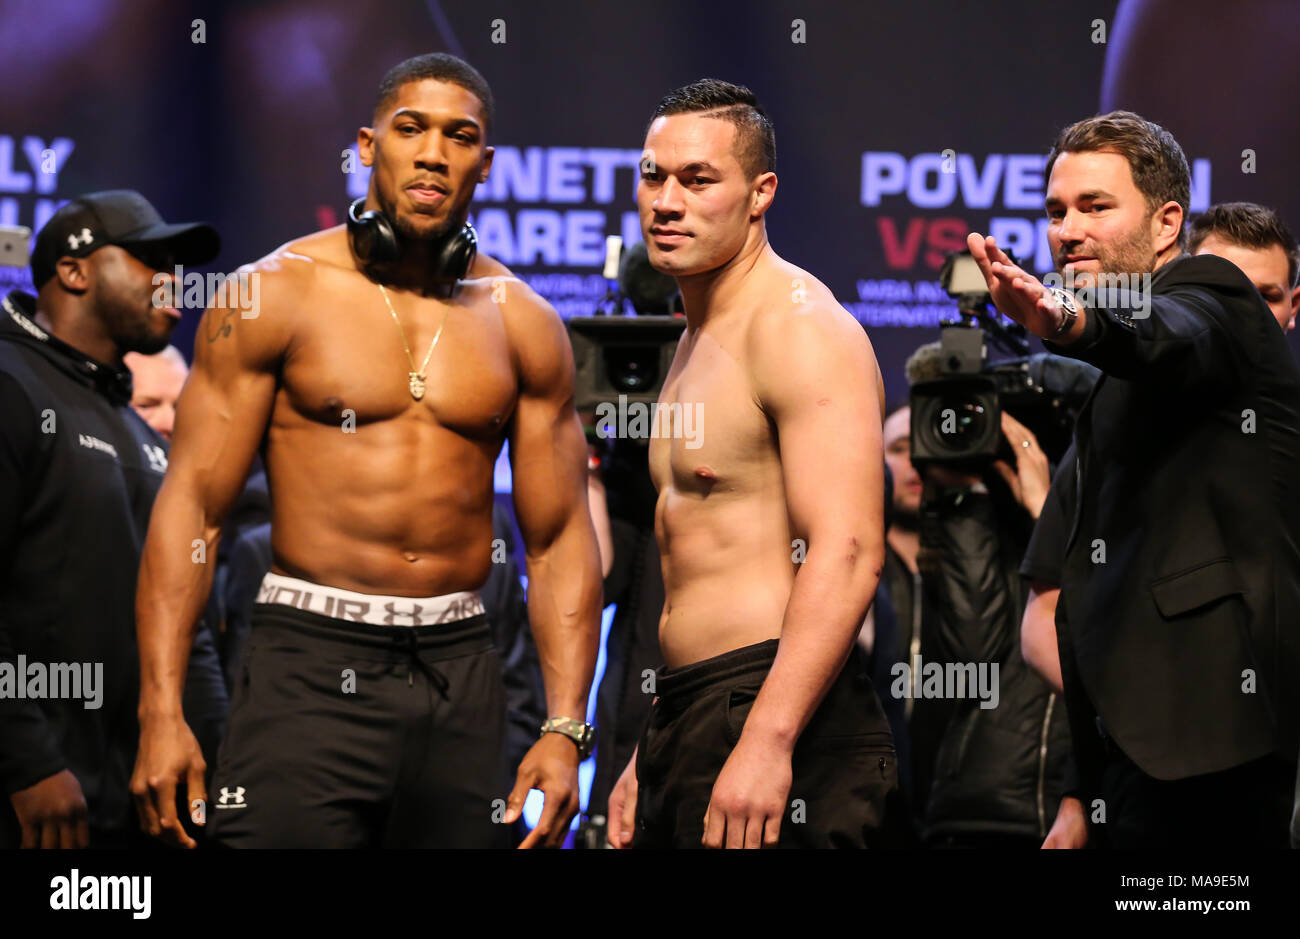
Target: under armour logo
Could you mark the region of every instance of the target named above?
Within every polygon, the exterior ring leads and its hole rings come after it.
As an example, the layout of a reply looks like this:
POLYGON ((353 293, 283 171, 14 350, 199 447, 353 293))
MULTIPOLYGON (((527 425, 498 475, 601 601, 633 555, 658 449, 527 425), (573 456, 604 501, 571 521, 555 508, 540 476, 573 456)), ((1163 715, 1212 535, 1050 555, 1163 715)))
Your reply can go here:
POLYGON ((391 603, 384 604, 384 609, 388 611, 388 615, 384 619, 384 625, 396 625, 395 616, 404 616, 410 618, 412 625, 419 625, 419 618, 422 612, 422 607, 418 604, 414 604, 414 609, 411 611, 400 611, 395 608, 395 604, 391 603))
POLYGON ((142 448, 146 457, 149 462, 150 468, 159 472, 165 472, 168 466, 168 461, 165 451, 159 446, 148 444, 142 444, 142 448))
POLYGON ((219 805, 225 805, 230 804, 233 799, 233 804, 241 805, 245 803, 244 797, 245 787, 239 786, 232 791, 226 787, 221 787, 220 792, 219 805))
POLYGON ((93 240, 93 235, 89 228, 83 228, 79 236, 76 234, 69 235, 67 239, 70 250, 75 250, 82 246, 90 244, 93 240))
POLYGON ((466 599, 450 602, 438 622, 443 623, 458 621, 484 612, 480 598, 475 596, 466 599))

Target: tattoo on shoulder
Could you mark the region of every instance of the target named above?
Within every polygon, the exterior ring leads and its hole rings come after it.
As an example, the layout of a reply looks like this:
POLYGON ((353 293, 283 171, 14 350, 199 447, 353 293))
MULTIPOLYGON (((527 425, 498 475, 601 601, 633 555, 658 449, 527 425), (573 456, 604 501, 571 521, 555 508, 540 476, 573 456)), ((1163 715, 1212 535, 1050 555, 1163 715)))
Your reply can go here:
POLYGON ((230 321, 232 316, 238 311, 231 309, 221 310, 220 320, 215 325, 210 319, 205 321, 205 330, 207 343, 211 344, 230 335, 234 326, 230 321))

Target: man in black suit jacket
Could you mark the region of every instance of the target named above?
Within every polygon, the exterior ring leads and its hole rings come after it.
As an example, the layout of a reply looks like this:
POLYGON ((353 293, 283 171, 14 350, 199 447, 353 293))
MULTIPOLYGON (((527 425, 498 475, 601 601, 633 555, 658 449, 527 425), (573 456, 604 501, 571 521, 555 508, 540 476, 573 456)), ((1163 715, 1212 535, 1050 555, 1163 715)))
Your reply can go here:
POLYGON ((1190 185, 1186 160, 1171 134, 1130 112, 1114 112, 1074 124, 1059 135, 1047 164, 1048 236, 1060 276, 1042 283, 1015 266, 991 239, 972 234, 968 241, 998 308, 1047 342, 1051 350, 1089 362, 1104 372, 1076 425, 1079 477, 1056 622, 1067 704, 1092 835, 1114 846, 1286 845, 1297 754, 1297 685, 1300 673, 1300 375, 1263 298, 1238 268, 1220 257, 1184 255, 1184 228, 1190 185))

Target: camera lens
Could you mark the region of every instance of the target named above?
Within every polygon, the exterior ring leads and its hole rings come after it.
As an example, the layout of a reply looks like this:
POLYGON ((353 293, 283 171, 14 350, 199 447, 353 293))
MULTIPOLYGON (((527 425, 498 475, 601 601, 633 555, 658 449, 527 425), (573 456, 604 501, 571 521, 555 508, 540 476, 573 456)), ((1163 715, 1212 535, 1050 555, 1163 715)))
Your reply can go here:
POLYGON ((932 413, 933 439, 943 448, 955 453, 967 453, 976 449, 989 432, 989 411, 981 399, 964 396, 943 397, 932 413))
POLYGON ((659 348, 655 346, 627 346, 610 348, 606 352, 605 360, 607 377, 614 390, 624 393, 636 393, 652 387, 656 384, 658 377, 659 348))

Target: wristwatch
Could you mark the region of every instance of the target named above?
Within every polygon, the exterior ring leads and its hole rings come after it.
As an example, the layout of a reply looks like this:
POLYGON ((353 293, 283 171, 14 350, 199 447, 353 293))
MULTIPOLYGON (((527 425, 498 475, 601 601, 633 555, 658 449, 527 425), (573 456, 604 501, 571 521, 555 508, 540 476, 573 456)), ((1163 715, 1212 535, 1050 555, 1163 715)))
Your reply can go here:
POLYGON ((1070 331, 1078 317, 1079 306, 1075 296, 1070 292, 1058 287, 1051 287, 1047 291, 1062 310, 1063 316, 1062 322, 1051 338, 1055 340, 1060 339, 1070 331))
POLYGON ((580 720, 572 718, 549 718, 541 727, 541 735, 548 733, 559 733, 571 739, 577 746, 580 758, 584 760, 590 755, 595 743, 596 731, 595 727, 580 720))

